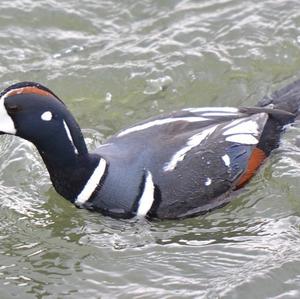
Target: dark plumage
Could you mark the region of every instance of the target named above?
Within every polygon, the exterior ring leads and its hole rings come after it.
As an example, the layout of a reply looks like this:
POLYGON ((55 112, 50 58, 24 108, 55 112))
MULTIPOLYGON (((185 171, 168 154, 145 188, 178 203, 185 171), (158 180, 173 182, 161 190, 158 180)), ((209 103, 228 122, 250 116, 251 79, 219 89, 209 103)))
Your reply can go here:
POLYGON ((293 121, 298 114, 300 99, 300 82, 296 81, 259 102, 257 107, 247 108, 217 107, 185 109, 181 111, 155 117, 124 130, 113 136, 93 153, 88 153, 80 128, 71 114, 63 103, 52 91, 37 83, 23 82, 10 86, 1 93, 0 106, 0 129, 2 133, 13 134, 28 140, 35 145, 42 157, 49 172, 51 180, 57 192, 77 206, 99 211, 103 214, 115 217, 129 218, 137 215, 163 219, 180 218, 201 214, 223 205, 230 200, 228 195, 233 191, 243 186, 252 176, 262 162, 278 144, 281 132, 284 125, 293 121))

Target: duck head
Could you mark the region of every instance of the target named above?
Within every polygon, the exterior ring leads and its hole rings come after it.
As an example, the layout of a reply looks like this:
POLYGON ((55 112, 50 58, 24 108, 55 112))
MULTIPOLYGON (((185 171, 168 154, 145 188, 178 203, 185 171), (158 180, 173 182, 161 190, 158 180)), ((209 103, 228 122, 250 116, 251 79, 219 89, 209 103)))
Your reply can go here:
POLYGON ((64 104, 52 91, 38 83, 28 82, 22 82, 13 85, 4 90, 0 95, 0 132, 3 134, 12 134, 25 139, 35 144, 41 154, 46 151, 51 157, 51 149, 56 155, 57 148, 63 145, 64 149, 62 152, 69 151, 65 158, 72 157, 76 154, 80 155, 88 153, 79 127, 75 120, 64 104))
POLYGON ((100 159, 98 155, 88 153, 86 145, 80 129, 77 123, 62 101, 51 91, 40 84, 31 82, 20 82, 9 87, 0 93, 0 133, 15 135, 31 142, 36 146, 48 170, 52 182, 57 192, 66 198, 73 202, 77 196, 81 191, 97 165, 100 159))

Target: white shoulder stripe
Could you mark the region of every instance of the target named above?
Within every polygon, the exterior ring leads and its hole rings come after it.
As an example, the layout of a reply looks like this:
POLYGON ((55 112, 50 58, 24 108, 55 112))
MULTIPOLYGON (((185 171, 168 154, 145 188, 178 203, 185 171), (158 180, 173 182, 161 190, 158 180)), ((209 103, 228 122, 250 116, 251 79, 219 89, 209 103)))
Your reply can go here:
POLYGON ((198 108, 187 108, 183 109, 183 111, 187 111, 193 113, 199 113, 212 112, 229 113, 238 113, 239 111, 239 109, 234 107, 200 107, 198 108))
POLYGON ((81 192, 77 197, 75 201, 76 206, 77 205, 81 205, 88 201, 92 194, 95 190, 100 182, 105 172, 107 164, 105 160, 101 158, 98 165, 89 179, 81 192))
POLYGON ((194 135, 189 138, 185 146, 174 154, 169 162, 166 163, 163 169, 165 172, 174 170, 179 162, 184 160, 186 154, 195 147, 199 145, 206 138, 214 132, 218 126, 219 125, 216 125, 200 132, 200 133, 194 135))
POLYGON ((205 117, 216 117, 220 116, 223 117, 227 117, 232 116, 230 117, 236 116, 240 116, 240 114, 239 113, 227 112, 207 112, 200 114, 205 117))
POLYGON ((135 126, 120 132, 117 136, 120 137, 128 134, 131 133, 147 129, 154 126, 158 126, 171 123, 180 121, 191 122, 198 122, 210 120, 208 118, 200 117, 177 117, 171 118, 173 117, 169 118, 166 118, 155 120, 139 125, 135 126))
POLYGON ((151 208, 154 201, 154 191, 155 187, 153 182, 152 175, 150 171, 147 171, 147 175, 145 180, 144 189, 139 201, 139 206, 137 212, 137 216, 142 216, 142 217, 146 216, 149 211, 151 208))

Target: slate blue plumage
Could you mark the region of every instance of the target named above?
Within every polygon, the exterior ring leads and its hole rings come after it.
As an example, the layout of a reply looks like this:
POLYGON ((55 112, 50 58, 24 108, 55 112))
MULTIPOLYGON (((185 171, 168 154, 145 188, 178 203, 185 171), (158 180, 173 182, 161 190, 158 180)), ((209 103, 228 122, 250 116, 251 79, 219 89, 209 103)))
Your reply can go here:
POLYGON ((142 217, 166 219, 182 218, 201 214, 221 206, 229 201, 233 192, 244 184, 263 161, 277 145, 284 125, 293 121, 298 114, 300 99, 300 82, 296 81, 259 102, 258 107, 248 108, 214 107, 185 109, 180 111, 152 118, 120 132, 110 138, 93 153, 88 153, 81 131, 77 123, 62 101, 49 89, 37 83, 31 82, 23 82, 12 85, 1 93, 0 106, 0 129, 2 133, 13 134, 32 142, 40 153, 47 168, 52 182, 57 192, 77 206, 100 212, 105 215, 119 218, 142 217), (255 154, 258 150, 261 158, 256 161, 255 154))

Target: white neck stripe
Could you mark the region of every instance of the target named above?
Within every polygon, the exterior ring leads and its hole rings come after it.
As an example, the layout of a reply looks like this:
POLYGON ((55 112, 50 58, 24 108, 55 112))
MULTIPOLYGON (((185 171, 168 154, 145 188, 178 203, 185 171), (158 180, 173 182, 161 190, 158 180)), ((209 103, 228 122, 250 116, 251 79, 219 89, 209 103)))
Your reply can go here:
POLYGON ((144 189, 139 201, 139 206, 137 212, 137 216, 144 217, 148 213, 151 208, 154 201, 154 191, 155 187, 152 179, 152 175, 150 171, 147 171, 147 174, 144 186, 144 189))
POLYGON ((81 192, 77 197, 75 201, 76 206, 77 205, 81 205, 88 201, 92 194, 95 190, 100 182, 105 172, 107 164, 105 160, 101 158, 98 165, 89 179, 81 192))
POLYGON ((78 154, 78 151, 73 141, 73 139, 70 132, 69 128, 65 121, 63 121, 64 127, 69 140, 71 143, 73 147, 76 154, 78 154))

